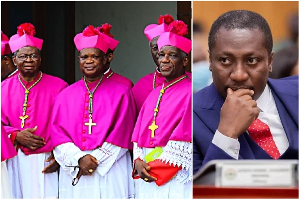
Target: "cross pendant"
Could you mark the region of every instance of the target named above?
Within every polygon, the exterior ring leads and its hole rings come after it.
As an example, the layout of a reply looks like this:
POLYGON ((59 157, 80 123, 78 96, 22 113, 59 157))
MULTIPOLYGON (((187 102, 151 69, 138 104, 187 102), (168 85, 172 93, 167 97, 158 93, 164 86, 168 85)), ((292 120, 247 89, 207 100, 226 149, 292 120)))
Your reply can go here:
POLYGON ((95 126, 97 124, 92 122, 92 118, 90 116, 88 124, 86 121, 85 125, 88 126, 89 126, 89 134, 93 133, 92 132, 92 126, 95 126))
POLYGON ((155 121, 152 121, 152 123, 150 127, 149 125, 149 130, 151 130, 151 137, 154 138, 155 134, 155 130, 159 128, 158 127, 155 123, 155 121))
POLYGON ((25 119, 29 118, 28 117, 28 115, 26 115, 18 117, 21 119, 21 128, 24 128, 25 123, 25 119))

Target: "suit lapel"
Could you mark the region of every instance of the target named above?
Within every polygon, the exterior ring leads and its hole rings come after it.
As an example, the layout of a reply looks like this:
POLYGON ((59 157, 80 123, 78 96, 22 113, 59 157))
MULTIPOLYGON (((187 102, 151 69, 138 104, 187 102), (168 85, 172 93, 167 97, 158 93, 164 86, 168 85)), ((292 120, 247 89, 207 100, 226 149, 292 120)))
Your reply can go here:
MULTIPOLYGON (((298 131, 298 96, 291 95, 288 90, 282 90, 279 86, 278 88, 276 82, 271 80, 269 83, 272 93, 273 97, 275 101, 276 105, 280 118, 282 124, 286 134, 289 142, 289 146, 287 150, 281 157, 282 158, 287 158, 287 156, 291 154, 296 154, 292 152, 294 151, 298 151, 298 140, 299 136, 298 131)), ((284 87, 287 88, 289 87, 284 87)), ((297 156, 298 158, 298 153, 297 156)))

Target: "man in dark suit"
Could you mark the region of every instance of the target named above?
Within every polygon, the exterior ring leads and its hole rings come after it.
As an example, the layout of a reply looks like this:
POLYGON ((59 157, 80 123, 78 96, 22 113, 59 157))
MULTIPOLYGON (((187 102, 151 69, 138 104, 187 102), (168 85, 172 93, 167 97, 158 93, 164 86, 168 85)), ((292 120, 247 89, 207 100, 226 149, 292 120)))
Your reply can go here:
POLYGON ((273 44, 271 31, 266 20, 258 14, 250 11, 237 10, 228 12, 222 15, 213 23, 209 35, 209 52, 210 68, 213 78, 213 83, 195 94, 193 98, 193 161, 194 173, 209 161, 217 159, 298 159, 298 76, 274 80, 267 77, 272 70, 273 54, 272 50, 273 44))

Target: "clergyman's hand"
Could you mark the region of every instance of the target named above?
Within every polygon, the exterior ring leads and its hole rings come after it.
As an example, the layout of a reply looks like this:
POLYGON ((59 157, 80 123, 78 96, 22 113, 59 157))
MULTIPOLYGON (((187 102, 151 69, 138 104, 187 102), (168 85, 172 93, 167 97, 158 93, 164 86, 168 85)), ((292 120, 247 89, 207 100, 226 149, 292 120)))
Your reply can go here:
POLYGON ((96 170, 98 166, 98 162, 96 158, 89 154, 85 155, 84 157, 80 158, 78 162, 81 172, 82 175, 92 175, 95 170, 96 170))
POLYGON ((42 147, 46 144, 44 138, 38 136, 33 134, 34 130, 35 132, 37 128, 37 126, 34 128, 28 128, 21 131, 17 133, 16 138, 17 139, 15 139, 17 143, 32 150, 34 150, 38 149, 42 147))
POLYGON ((158 179, 154 177, 149 174, 148 171, 150 170, 150 166, 145 162, 141 160, 137 159, 134 166, 138 173, 141 179, 142 179, 147 182, 152 182, 157 180, 158 179))
POLYGON ((218 130, 223 134, 229 137, 236 139, 244 132, 245 132, 254 120, 258 117, 259 113, 259 109, 255 100, 252 99, 254 92, 253 90, 245 89, 239 89, 235 91, 228 87, 227 92, 227 96, 223 105, 221 109, 220 124, 219 122, 218 130))
POLYGON ((43 169, 42 173, 50 173, 54 172, 58 170, 60 166, 55 159, 54 156, 53 152, 51 152, 51 154, 46 160, 46 162, 50 162, 50 164, 43 169))

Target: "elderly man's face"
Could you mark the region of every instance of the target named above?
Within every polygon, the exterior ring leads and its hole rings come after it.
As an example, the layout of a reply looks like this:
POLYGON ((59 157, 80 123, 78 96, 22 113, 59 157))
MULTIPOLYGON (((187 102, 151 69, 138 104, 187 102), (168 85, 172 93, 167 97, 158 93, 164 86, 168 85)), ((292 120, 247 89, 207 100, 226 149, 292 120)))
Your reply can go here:
POLYGON ((36 75, 39 69, 39 67, 41 63, 41 57, 39 51, 36 47, 28 46, 27 46, 18 50, 17 54, 13 57, 13 61, 14 63, 17 67, 21 75, 25 77, 31 77, 36 75))
POLYGON ((96 78, 101 76, 102 73, 103 75, 104 65, 106 64, 107 60, 104 53, 98 49, 96 48, 85 48, 87 49, 82 49, 79 54, 78 59, 80 67, 80 69, 84 76, 85 76, 88 78, 96 78))
POLYGON ((181 52, 177 47, 171 46, 163 46, 160 50, 158 54, 158 58, 159 66, 161 74, 165 77, 167 81, 169 81, 174 79, 185 73, 185 68, 184 68, 188 63, 188 58, 183 56, 181 52))
POLYGON ((250 29, 241 29, 227 30, 224 28, 220 28, 220 30, 216 33, 215 44, 212 48, 210 54, 210 70, 212 71, 213 81, 219 93, 225 98, 227 94, 227 88, 233 89, 234 91, 243 88, 254 90, 253 99, 257 99, 263 91, 266 85, 268 76, 272 69, 273 53, 269 55, 265 46, 265 41, 263 33, 258 29, 248 30, 250 29))
POLYGON ((159 66, 158 59, 157 55, 158 51, 157 41, 159 37, 158 35, 157 37, 153 38, 150 43, 150 49, 153 60, 155 63, 158 68, 159 66))

